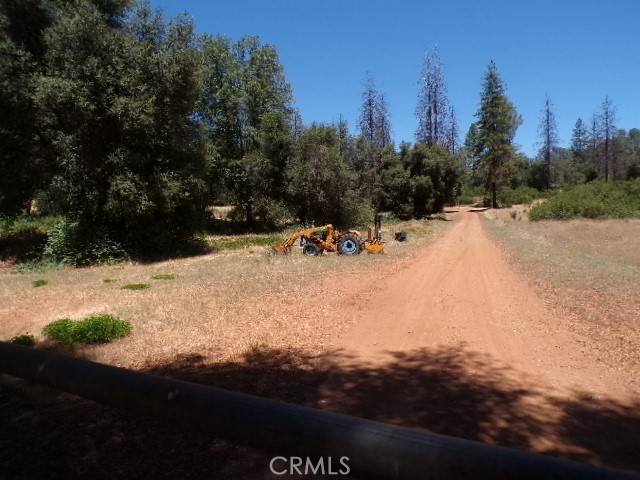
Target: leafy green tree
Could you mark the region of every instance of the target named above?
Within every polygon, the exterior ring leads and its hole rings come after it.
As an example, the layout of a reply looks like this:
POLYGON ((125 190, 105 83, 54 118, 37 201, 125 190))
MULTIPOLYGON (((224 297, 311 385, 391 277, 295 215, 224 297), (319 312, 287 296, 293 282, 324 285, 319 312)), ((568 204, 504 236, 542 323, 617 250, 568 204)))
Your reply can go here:
POLYGON ((200 57, 192 47, 195 39, 194 26, 187 17, 179 17, 169 22, 147 4, 143 4, 125 19, 115 22, 89 1, 70 4, 45 33, 46 52, 44 58, 47 68, 37 79, 34 100, 40 113, 39 128, 52 149, 56 160, 55 183, 65 190, 69 206, 68 215, 72 221, 74 242, 86 237, 87 245, 95 245, 96 232, 132 253, 145 253, 172 248, 193 233, 207 203, 208 191, 209 154, 194 116, 200 89, 200 57))
POLYGON ((235 43, 224 37, 204 37, 201 46, 205 75, 198 116, 219 153, 216 169, 219 173, 214 179, 213 187, 227 192, 235 204, 244 210, 247 223, 253 225, 255 218, 255 210, 260 204, 277 202, 281 205, 283 200, 284 168, 292 147, 295 113, 292 107, 292 90, 286 79, 276 51, 272 46, 262 45, 257 37, 246 37, 235 43))
POLYGON ((401 147, 400 153, 386 156, 382 167, 380 186, 376 199, 378 209, 390 211, 400 218, 420 218, 434 213, 441 212, 446 204, 453 204, 461 186, 462 170, 458 157, 452 154, 444 147, 433 145, 418 144, 411 146, 405 143, 401 147))
POLYGON ((334 125, 313 124, 302 134, 287 168, 288 188, 291 204, 295 209, 297 217, 304 223, 312 223, 316 225, 331 223, 339 227, 349 227, 368 221, 372 214, 369 202, 362 197, 357 187, 358 180, 357 174, 341 152, 341 138, 338 128, 334 125))
POLYGON ((410 166, 409 171, 413 183, 414 205, 414 216, 417 218, 442 211, 445 205, 453 203, 460 186, 462 172, 457 157, 449 152, 446 148, 435 145, 416 144, 409 155, 410 166))
POLYGON ((381 187, 377 192, 376 204, 379 211, 389 211, 399 218, 404 219, 408 219, 413 217, 414 207, 413 199, 415 186, 412 182, 409 170, 403 167, 399 160, 386 164, 381 173, 381 187))
POLYGON ((34 76, 38 66, 34 56, 27 50, 28 46, 20 42, 19 34, 15 41, 11 35, 15 29, 6 13, 7 5, 3 4, 0 13, 0 112, 0 143, 2 150, 0 157, 0 215, 13 215, 26 208, 39 183, 41 162, 37 150, 34 146, 34 140, 37 135, 35 124, 37 116, 31 97, 34 87, 34 76))
POLYGON ((506 95, 504 84, 500 77, 495 63, 491 60, 484 78, 479 109, 476 114, 477 119, 477 137, 475 154, 478 159, 478 166, 481 170, 485 179, 485 185, 491 196, 491 203, 494 209, 498 207, 497 197, 498 189, 509 182, 510 165, 515 155, 515 148, 513 141, 516 131, 522 120, 515 108, 506 95))

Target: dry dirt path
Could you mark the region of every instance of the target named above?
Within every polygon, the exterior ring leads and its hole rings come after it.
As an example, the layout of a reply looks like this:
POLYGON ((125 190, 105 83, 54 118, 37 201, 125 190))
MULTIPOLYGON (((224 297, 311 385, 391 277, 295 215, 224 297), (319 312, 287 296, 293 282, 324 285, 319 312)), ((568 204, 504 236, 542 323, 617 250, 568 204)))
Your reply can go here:
POLYGON ((608 369, 585 351, 570 330, 569 320, 563 317, 536 294, 527 281, 511 269, 502 251, 488 236, 479 213, 464 210, 450 215, 454 223, 445 233, 392 275, 377 282, 377 288, 366 297, 343 302, 343 314, 358 319, 355 325, 336 341, 335 345, 363 361, 383 362, 388 360, 390 352, 405 352, 421 348, 437 348, 461 345, 467 350, 489 355, 511 371, 511 375, 522 376, 546 389, 548 394, 570 395, 576 390, 597 396, 606 395, 624 400, 633 396, 622 373, 608 369))
MULTIPOLYGON (((333 343, 335 351, 316 406, 389 423, 430 430, 439 433, 613 467, 640 471, 640 396, 613 361, 603 362, 596 350, 572 328, 579 319, 565 317, 510 266, 505 253, 488 236, 480 213, 462 210, 449 215, 454 222, 431 243, 416 250, 410 258, 399 261, 393 269, 381 269, 374 286, 337 298, 340 315, 353 321, 333 343)), ((606 347, 610 339, 602 338, 598 340, 606 347)))

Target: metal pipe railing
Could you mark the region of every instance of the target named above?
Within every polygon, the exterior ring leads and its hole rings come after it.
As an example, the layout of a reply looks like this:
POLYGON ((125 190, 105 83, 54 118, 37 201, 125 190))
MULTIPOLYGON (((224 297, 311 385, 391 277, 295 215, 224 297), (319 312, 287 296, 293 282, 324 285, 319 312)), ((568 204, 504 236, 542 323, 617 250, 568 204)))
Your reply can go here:
POLYGON ((281 455, 302 455, 338 459, 347 456, 350 475, 366 478, 415 479, 541 479, 548 480, 599 479, 640 479, 640 475, 612 470, 554 458, 411 429, 394 426, 176 380, 64 356, 55 353, 0 342, 0 372, 32 381, 84 397, 94 401, 206 431, 213 436, 281 455))

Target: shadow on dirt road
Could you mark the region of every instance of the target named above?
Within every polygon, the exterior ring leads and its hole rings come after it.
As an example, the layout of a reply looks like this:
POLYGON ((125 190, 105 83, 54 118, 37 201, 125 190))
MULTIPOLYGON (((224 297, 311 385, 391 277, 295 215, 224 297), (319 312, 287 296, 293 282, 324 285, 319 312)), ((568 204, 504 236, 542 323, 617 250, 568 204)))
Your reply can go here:
MULTIPOLYGON (((256 348, 247 352, 239 362, 209 364, 199 355, 184 356, 171 363, 149 367, 148 372, 175 378, 414 428, 619 468, 640 471, 640 404, 622 405, 606 398, 595 399, 582 396, 577 392, 574 400, 546 398, 543 391, 516 377, 512 370, 497 367, 492 358, 460 348, 422 349, 406 353, 391 353, 387 363, 363 364, 342 351, 318 358, 301 351, 256 348)), ((0 377, 0 477, 16 479, 71 478, 111 479, 118 478, 278 478, 267 473, 270 456, 158 421, 141 418, 68 395, 7 377, 0 377)))

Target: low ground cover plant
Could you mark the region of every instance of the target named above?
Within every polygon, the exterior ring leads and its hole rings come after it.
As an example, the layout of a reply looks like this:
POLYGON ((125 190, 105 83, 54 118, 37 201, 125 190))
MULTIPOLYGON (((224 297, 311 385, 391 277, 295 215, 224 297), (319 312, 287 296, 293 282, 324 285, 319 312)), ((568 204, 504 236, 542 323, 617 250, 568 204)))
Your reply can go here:
POLYGON ((122 289, 135 290, 139 290, 146 289, 150 288, 150 285, 146 283, 135 283, 131 284, 128 284, 121 287, 122 289))
POLYGON ((172 280, 176 278, 176 275, 174 274, 160 274, 150 277, 154 280, 172 280))
POLYGON ((110 314, 101 314, 88 317, 82 320, 75 320, 68 318, 59 319, 47 325, 43 330, 44 335, 66 345, 82 344, 107 343, 115 339, 124 337, 131 333, 132 329, 131 323, 127 321, 110 314))

